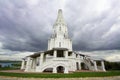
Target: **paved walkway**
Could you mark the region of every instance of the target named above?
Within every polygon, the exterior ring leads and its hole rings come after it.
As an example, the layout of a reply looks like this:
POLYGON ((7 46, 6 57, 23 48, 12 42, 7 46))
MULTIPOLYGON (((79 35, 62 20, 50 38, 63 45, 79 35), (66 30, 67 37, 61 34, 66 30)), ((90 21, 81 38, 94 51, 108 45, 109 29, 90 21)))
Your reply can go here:
POLYGON ((120 80, 120 76, 115 76, 117 77, 113 76, 115 77, 98 77, 84 78, 57 78, 59 79, 51 78, 20 78, 12 77, 8 77, 0 76, 0 80, 120 80))

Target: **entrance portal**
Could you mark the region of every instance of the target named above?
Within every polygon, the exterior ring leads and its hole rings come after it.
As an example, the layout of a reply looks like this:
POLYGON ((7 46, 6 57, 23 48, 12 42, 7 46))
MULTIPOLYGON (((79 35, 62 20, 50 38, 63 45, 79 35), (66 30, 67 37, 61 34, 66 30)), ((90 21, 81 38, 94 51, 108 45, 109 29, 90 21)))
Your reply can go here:
POLYGON ((57 69, 57 73, 64 73, 64 67, 62 66, 58 66, 57 69))

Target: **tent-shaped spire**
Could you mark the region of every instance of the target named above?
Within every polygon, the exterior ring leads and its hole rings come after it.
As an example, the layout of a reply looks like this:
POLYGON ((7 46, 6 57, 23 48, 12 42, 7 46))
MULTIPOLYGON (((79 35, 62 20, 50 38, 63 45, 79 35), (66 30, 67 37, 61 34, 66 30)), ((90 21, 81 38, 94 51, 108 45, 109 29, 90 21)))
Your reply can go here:
POLYGON ((62 24, 66 25, 66 24, 63 17, 62 10, 63 9, 59 9, 58 12, 57 20, 56 20, 55 24, 62 24))

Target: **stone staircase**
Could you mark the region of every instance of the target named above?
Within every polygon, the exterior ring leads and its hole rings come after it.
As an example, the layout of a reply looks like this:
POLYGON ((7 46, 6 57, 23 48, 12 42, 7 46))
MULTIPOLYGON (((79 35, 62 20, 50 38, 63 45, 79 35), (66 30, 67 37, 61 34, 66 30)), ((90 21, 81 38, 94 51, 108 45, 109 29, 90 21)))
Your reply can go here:
MULTIPOLYGON (((89 58, 85 58, 87 59, 84 59, 84 63, 88 66, 89 70, 91 70, 95 71, 94 66, 95 65, 91 66, 93 65, 90 65, 95 63, 92 61, 95 61, 89 58)), ((97 66, 97 71, 102 71, 104 70, 100 67, 102 66, 97 66)))
POLYGON ((86 55, 80 54, 79 52, 75 51, 73 52, 76 54, 81 55, 85 57, 83 60, 83 63, 87 66, 89 70, 94 70, 94 66, 90 65, 93 64, 93 60, 91 59, 86 55))
POLYGON ((93 63, 89 58, 88 59, 84 59, 83 61, 87 66, 89 69, 90 70, 94 70, 94 66, 91 65, 91 63, 93 63))

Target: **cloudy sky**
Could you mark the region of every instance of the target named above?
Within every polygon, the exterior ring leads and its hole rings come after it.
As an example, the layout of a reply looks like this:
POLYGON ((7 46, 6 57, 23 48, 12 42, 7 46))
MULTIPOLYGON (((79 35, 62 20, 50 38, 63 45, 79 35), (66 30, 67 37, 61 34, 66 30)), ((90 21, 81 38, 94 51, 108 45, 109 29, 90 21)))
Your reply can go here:
POLYGON ((93 56, 101 57, 107 60, 112 61, 120 61, 120 0, 68 0, 0 0, 0 59, 20 59, 20 58, 33 53, 33 52, 47 50, 47 41, 52 33, 52 28, 57 16, 57 13, 58 9, 62 9, 65 20, 68 26, 69 34, 73 42, 73 49, 79 51, 81 51, 81 53, 86 54, 93 56))

